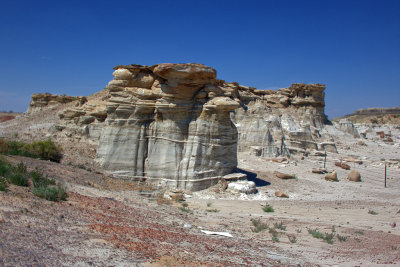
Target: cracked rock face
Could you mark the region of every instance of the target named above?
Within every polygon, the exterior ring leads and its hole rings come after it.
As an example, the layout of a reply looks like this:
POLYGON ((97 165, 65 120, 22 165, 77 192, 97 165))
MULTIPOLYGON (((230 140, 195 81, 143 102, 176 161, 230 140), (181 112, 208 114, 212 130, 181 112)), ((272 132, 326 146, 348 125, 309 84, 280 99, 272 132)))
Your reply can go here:
POLYGON ((316 154, 322 151, 337 152, 335 144, 330 135, 331 130, 326 124, 324 94, 325 86, 320 84, 295 84, 277 91, 263 90, 242 86, 235 82, 229 83, 217 79, 215 69, 199 64, 171 64, 167 63, 152 66, 134 65, 121 65, 114 68, 113 79, 104 90, 99 92, 97 97, 88 97, 87 102, 80 102, 59 113, 60 120, 55 128, 59 137, 98 145, 96 160, 103 169, 120 178, 145 180, 164 186, 195 191, 206 188, 216 183, 219 178, 231 173, 237 167, 237 151, 247 151, 262 157, 274 157, 298 153, 303 154, 316 154))
POLYGON ((313 153, 326 150, 330 152, 337 152, 335 144, 329 134, 325 131, 326 117, 324 113, 324 92, 325 86, 320 84, 294 84, 288 88, 279 89, 278 91, 266 90, 262 91, 247 87, 239 86, 238 90, 241 107, 232 113, 232 119, 237 126, 239 135, 238 146, 239 151, 248 151, 257 146, 259 151, 259 156, 272 157, 277 157, 283 155, 289 155, 299 153, 304 154, 313 153))
POLYGON ((101 133, 96 159, 104 169, 113 173, 115 177, 140 178, 145 177, 146 180, 154 183, 183 189, 198 190, 203 189, 217 182, 216 178, 230 173, 237 165, 237 130, 230 118, 230 112, 239 107, 239 103, 228 97, 224 96, 223 92, 210 96, 202 89, 206 87, 213 87, 217 83, 215 70, 200 64, 161 64, 152 67, 133 65, 116 67, 114 78, 109 84, 110 97, 107 107, 107 118, 101 133))

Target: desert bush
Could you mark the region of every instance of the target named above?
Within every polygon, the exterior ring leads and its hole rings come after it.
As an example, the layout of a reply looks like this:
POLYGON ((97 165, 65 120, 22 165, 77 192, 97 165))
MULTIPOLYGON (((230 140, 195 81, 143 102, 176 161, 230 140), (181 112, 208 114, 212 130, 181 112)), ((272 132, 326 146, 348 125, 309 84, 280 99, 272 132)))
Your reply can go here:
POLYGON ((7 177, 11 171, 12 167, 12 165, 6 161, 1 157, 0 158, 0 176, 7 177))
POLYGON ((282 223, 284 222, 278 222, 280 223, 276 222, 278 223, 274 223, 274 227, 277 229, 284 231, 286 230, 286 226, 282 223))
POLYGON ((0 191, 6 191, 7 189, 7 183, 5 178, 4 177, 0 177, 0 191))
POLYGON ((274 211, 273 207, 267 204, 261 208, 264 210, 262 211, 267 212, 274 212, 274 211))
POLYGON ((5 139, 1 138, 0 139, 0 153, 2 154, 7 152, 8 150, 8 143, 5 139))
POLYGON ((257 233, 265 230, 269 228, 269 227, 267 223, 260 222, 262 221, 259 219, 251 219, 252 225, 253 223, 254 228, 250 229, 253 230, 251 231, 257 233))
POLYGON ((19 186, 28 186, 29 184, 29 175, 27 171, 26 167, 21 161, 17 166, 13 166, 12 165, 11 170, 6 176, 6 177, 9 183, 19 186))
POLYGON ((342 236, 338 234, 336 236, 340 242, 344 242, 347 241, 347 237, 346 236, 342 236))
POLYGON ((291 243, 296 243, 297 241, 297 239, 295 235, 287 235, 288 238, 291 243))
POLYGON ((308 230, 308 231, 314 238, 321 239, 328 243, 329 244, 333 244, 333 239, 335 235, 332 231, 332 233, 326 233, 324 234, 318 231, 318 229, 313 229, 315 230, 309 229, 308 230))
POLYGON ((39 158, 44 160, 48 160, 56 162, 59 162, 61 158, 61 154, 62 150, 60 146, 51 141, 50 139, 41 141, 36 141, 31 143, 27 143, 19 141, 8 141, 1 138, 0 147, 0 153, 12 155, 17 155, 35 158, 39 158))
POLYGON ((66 200, 67 196, 67 194, 62 186, 58 185, 59 186, 43 186, 35 187, 32 189, 32 193, 37 196, 44 199, 57 202, 57 201, 66 200))
POLYGON ((31 178, 33 187, 46 187, 50 185, 55 185, 55 181, 43 176, 42 172, 37 168, 35 170, 30 173, 31 178))

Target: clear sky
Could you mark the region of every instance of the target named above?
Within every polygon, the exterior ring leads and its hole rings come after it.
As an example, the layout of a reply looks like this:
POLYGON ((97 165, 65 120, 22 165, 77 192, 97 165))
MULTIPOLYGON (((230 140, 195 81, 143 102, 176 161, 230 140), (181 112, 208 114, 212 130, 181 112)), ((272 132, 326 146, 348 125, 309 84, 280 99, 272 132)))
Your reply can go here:
POLYGON ((326 112, 330 118, 350 113, 359 108, 400 106, 400 0, 361 0, 323 0, 227 1, 209 0, 195 1, 133 1, 84 1, 44 1, 38 0, 22 1, 0 1, 0 110, 26 111, 31 94, 39 92, 73 95, 89 95, 104 88, 112 76, 113 66, 124 64, 186 63, 191 62, 201 63, 215 68, 220 79, 262 89, 278 89, 298 82, 326 84, 326 112))

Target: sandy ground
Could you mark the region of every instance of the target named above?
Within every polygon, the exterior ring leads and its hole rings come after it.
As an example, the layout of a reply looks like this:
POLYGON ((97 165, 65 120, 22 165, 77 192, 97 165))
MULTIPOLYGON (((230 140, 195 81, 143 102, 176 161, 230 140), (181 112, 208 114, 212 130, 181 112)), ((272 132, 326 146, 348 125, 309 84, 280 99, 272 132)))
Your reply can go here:
POLYGON ((324 157, 293 157, 281 163, 243 153, 239 154, 239 169, 258 185, 256 195, 235 194, 224 191, 216 193, 217 186, 198 192, 186 192, 186 201, 182 203, 168 201, 162 197, 167 192, 142 184, 116 180, 102 173, 83 166, 79 167, 20 157, 6 157, 13 163, 24 162, 30 170, 38 166, 50 177, 65 185, 69 193, 68 201, 54 203, 35 197, 29 189, 10 185, 8 192, 0 192, 0 266, 31 265, 72 266, 91 266, 156 265, 160 266, 195 265, 225 266, 240 265, 260 266, 265 265, 290 265, 353 266, 400 265, 400 168, 399 129, 391 129, 394 142, 388 143, 373 135, 367 139, 337 138, 338 154, 328 152, 326 166, 329 171, 337 170, 339 182, 326 181, 323 174, 313 174, 311 169, 324 167, 324 157), (347 180, 348 171, 334 165, 335 161, 341 160, 361 173, 362 181, 358 183, 347 180), (308 232, 317 230, 323 234, 334 234, 332 245, 313 236, 308 232), (252 220, 259 220, 270 227, 257 233, 253 231, 252 220), (283 180, 274 176, 274 170, 295 175, 295 179, 283 180), (205 235, 201 230, 228 232, 234 237, 205 235), (290 198, 277 198, 274 194, 278 189, 287 193, 290 198), (264 212, 262 207, 267 204, 273 207, 274 212, 264 212), (387 187, 384 186, 385 162, 387 167, 387 187))

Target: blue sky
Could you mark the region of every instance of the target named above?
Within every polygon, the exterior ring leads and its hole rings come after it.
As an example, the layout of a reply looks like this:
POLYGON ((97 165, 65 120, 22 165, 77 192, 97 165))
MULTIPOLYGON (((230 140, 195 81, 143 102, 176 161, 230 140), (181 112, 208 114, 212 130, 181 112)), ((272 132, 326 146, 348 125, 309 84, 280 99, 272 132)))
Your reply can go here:
POLYGON ((326 112, 330 118, 350 113, 358 108, 400 106, 400 1, 381 0, 371 1, 296 0, 290 1, 217 1, 122 1, 0 1, 0 110, 26 111, 31 94, 39 92, 74 95, 89 95, 104 88, 112 76, 114 65, 135 64, 150 65, 167 62, 178 63, 197 62, 213 67, 217 70, 218 78, 262 89, 278 89, 297 82, 326 84, 326 112))

